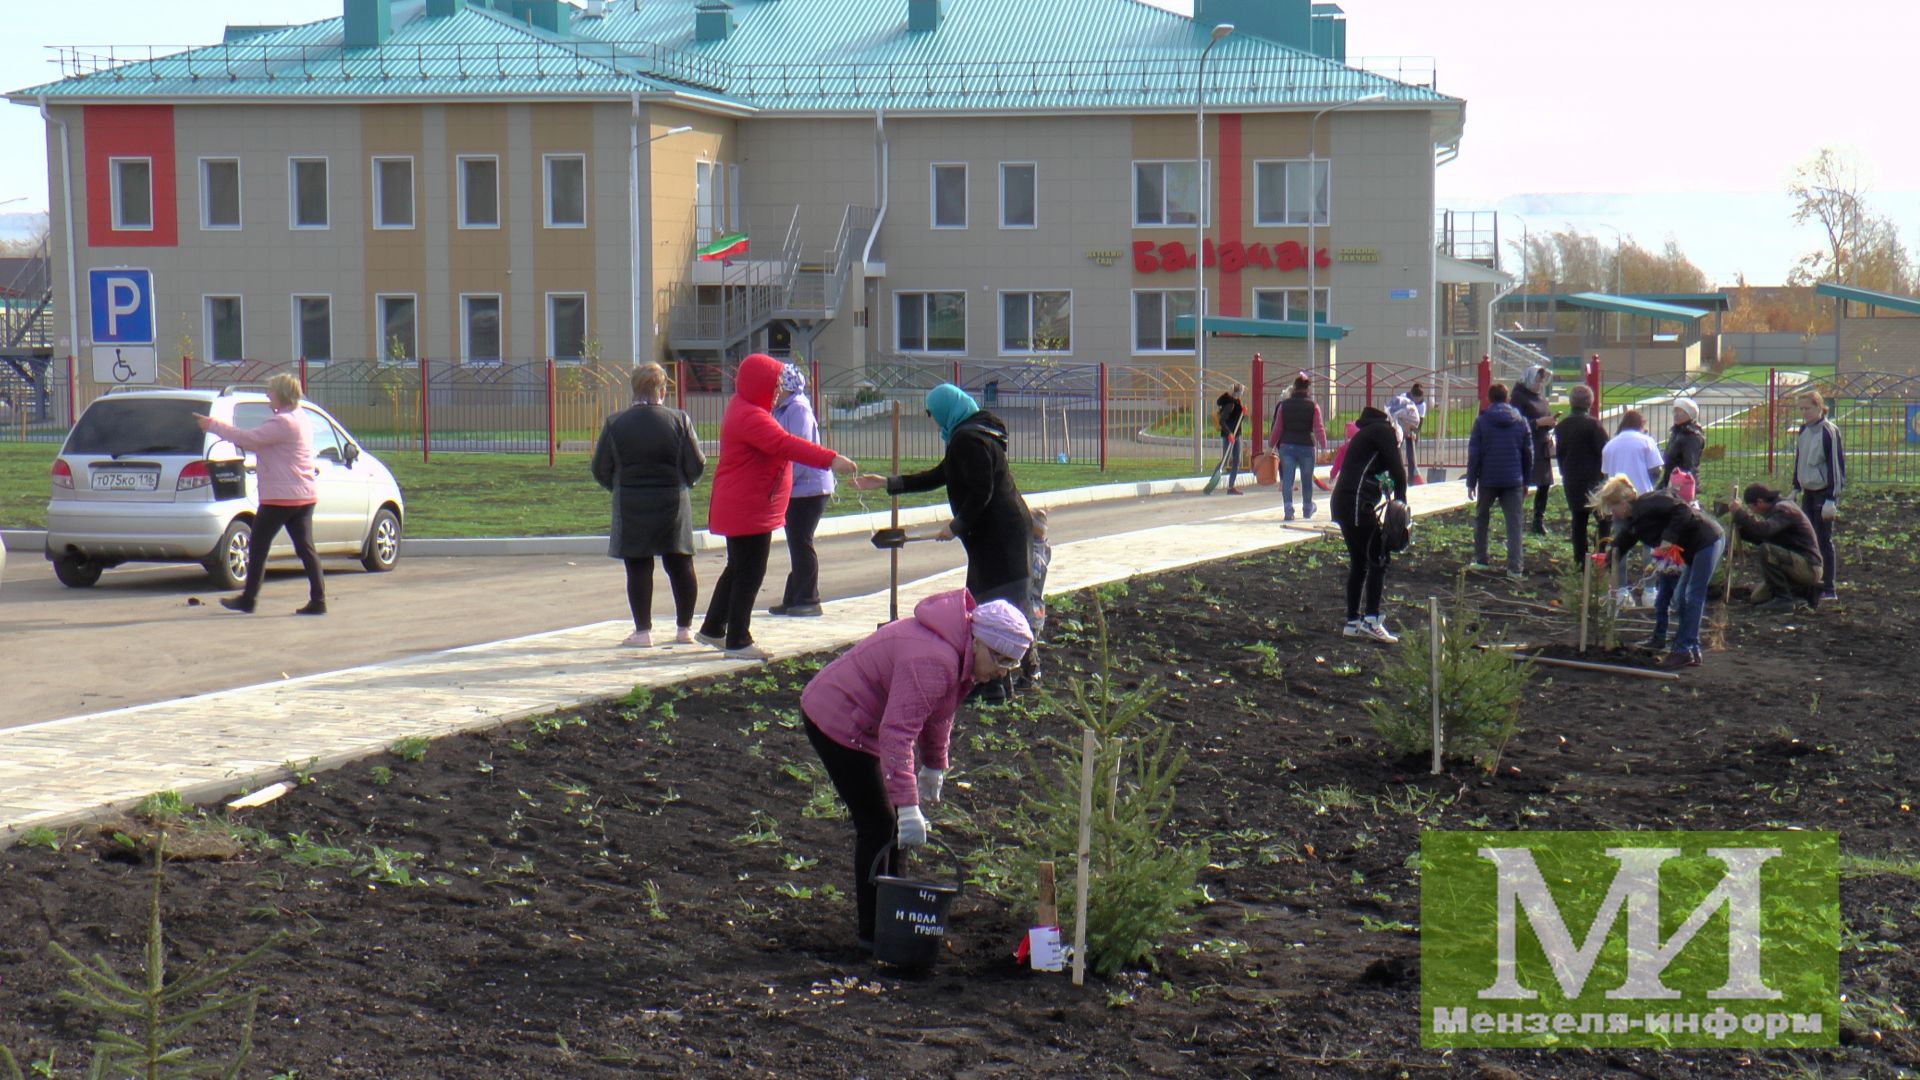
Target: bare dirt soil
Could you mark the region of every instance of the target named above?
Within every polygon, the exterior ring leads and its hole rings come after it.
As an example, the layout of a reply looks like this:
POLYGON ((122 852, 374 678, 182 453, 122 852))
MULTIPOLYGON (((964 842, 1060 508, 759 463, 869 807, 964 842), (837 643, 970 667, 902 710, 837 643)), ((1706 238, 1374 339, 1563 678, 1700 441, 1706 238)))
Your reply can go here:
MULTIPOLYGON (((1920 693, 1909 667, 1920 639, 1917 499, 1855 499, 1843 528, 1843 598, 1811 617, 1722 616, 1721 646, 1675 684, 1537 669, 1523 698, 1523 725, 1490 776, 1463 765, 1438 778, 1384 748, 1362 712, 1391 650, 1338 635, 1343 560, 1330 542, 1133 581, 1106 602, 1121 676, 1173 689, 1160 714, 1190 751, 1176 831, 1211 846, 1207 903, 1147 970, 1071 987, 1066 978, 1021 971, 1008 957, 1031 914, 977 887, 957 902, 946 954, 932 974, 905 977, 879 968, 853 943, 849 835, 798 728, 797 691, 820 658, 435 743, 314 777, 274 804, 234 816, 235 857, 171 864, 166 883, 167 943, 175 961, 244 950, 280 929, 290 936, 240 981, 261 993, 252 1075, 341 1078, 689 1076, 912 1077, 1153 1076, 1611 1077, 1906 1076, 1920 1068, 1911 1011, 1920 1000, 1919 734, 1920 693), (1437 1051, 1419 1047, 1416 853, 1421 829, 1747 829, 1837 829, 1845 853, 1842 1046, 1830 1051, 1437 1051)), ((47 943, 133 966, 143 933, 148 872, 97 831, 75 830, 0 852, 0 1042, 28 1061, 58 1049, 61 1076, 81 1057, 95 1019, 55 996, 66 980, 47 943)), ((1065 728, 1028 699, 1016 708, 962 713, 938 834, 977 850, 1020 796, 1030 755, 1065 728)), ((1466 552, 1461 518, 1421 525, 1415 550, 1392 568, 1390 620, 1412 621, 1429 594, 1451 597, 1466 552)), ((1572 640, 1553 577, 1542 569, 1518 588, 1495 576, 1469 578, 1469 596, 1518 598, 1537 607, 1487 603, 1497 636, 1536 644, 1572 640)), ((1056 608, 1047 663, 1050 684, 1088 663, 1090 597, 1056 608)), ((233 1024, 222 1019, 194 1039, 210 1053, 232 1044, 233 1024)), ((1530 564, 1566 549, 1536 539, 1530 564)))

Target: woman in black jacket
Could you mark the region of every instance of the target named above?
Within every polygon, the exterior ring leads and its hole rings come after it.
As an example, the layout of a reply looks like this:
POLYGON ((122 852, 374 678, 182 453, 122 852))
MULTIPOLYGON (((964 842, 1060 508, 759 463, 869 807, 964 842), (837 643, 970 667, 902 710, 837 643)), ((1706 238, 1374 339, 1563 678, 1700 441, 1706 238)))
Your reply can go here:
POLYGON ((1553 455, 1550 445, 1556 420, 1546 399, 1551 381, 1551 370, 1543 365, 1535 365, 1527 371, 1513 389, 1510 403, 1529 423, 1533 439, 1533 475, 1526 479, 1535 487, 1534 510, 1531 528, 1534 533, 1544 535, 1544 517, 1553 483, 1553 455))
POLYGON ((650 646, 653 560, 658 556, 667 573, 675 604, 677 643, 691 643, 697 584, 694 568, 689 490, 704 472, 705 463, 692 422, 685 412, 664 406, 665 371, 657 362, 637 366, 631 380, 636 404, 606 420, 590 466, 596 482, 613 493, 609 556, 623 560, 626 571, 627 593, 635 630, 622 644, 640 647, 650 646))
POLYGON ((1611 542, 1613 557, 1623 557, 1637 543, 1649 547, 1655 564, 1664 567, 1658 582, 1653 637, 1647 647, 1656 651, 1665 647, 1669 620, 1668 605, 1677 599, 1680 613, 1672 650, 1663 663, 1670 668, 1700 666, 1702 659, 1700 630, 1709 591, 1708 586, 1725 547, 1724 532, 1716 520, 1663 489, 1637 496, 1629 478, 1617 475, 1605 482, 1592 498, 1592 507, 1624 525, 1611 542))
POLYGON ((1697 479, 1706 443, 1704 431, 1698 423, 1699 406, 1692 397, 1679 397, 1672 402, 1673 424, 1664 454, 1663 468, 1659 479, 1658 488, 1669 488, 1672 475, 1677 470, 1688 471, 1697 479))
POLYGON ((1346 621, 1342 634, 1351 637, 1366 637, 1390 644, 1399 640, 1382 622, 1380 610, 1385 574, 1391 557, 1384 546, 1376 507, 1383 495, 1382 476, 1390 482, 1394 499, 1404 499, 1407 480, 1395 425, 1382 410, 1368 405, 1357 418, 1357 429, 1346 445, 1342 467, 1332 493, 1332 519, 1340 528, 1348 550, 1350 566, 1346 589, 1346 621), (1360 611, 1364 589, 1365 615, 1360 611))

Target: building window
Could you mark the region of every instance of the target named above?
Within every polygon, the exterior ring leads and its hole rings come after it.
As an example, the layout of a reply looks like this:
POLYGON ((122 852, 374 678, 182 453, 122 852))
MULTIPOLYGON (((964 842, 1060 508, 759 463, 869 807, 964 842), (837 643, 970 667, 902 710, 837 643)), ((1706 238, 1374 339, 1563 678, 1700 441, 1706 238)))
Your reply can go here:
POLYGON ((500 223, 498 171, 498 159, 494 157, 459 157, 458 162, 459 188, 458 195, 460 228, 498 228, 500 223))
POLYGON ((1002 163, 1000 167, 1001 192, 1000 205, 1000 228, 1035 228, 1037 221, 1036 207, 1037 195, 1037 166, 1031 163, 1002 163))
POLYGON ((239 363, 244 359, 243 300, 240 296, 206 296, 203 301, 205 322, 204 333, 206 360, 216 363, 239 363))
POLYGON ((1260 161, 1255 163, 1256 197, 1256 223, 1260 225, 1327 225, 1329 221, 1329 161, 1260 161))
POLYGON ((547 298, 548 310, 548 355, 558 362, 579 362, 585 358, 588 338, 587 299, 586 294, 549 294, 547 298))
POLYGON ((580 155, 546 155, 545 160, 546 194, 546 226, 550 228, 577 228, 586 226, 586 205, 585 158, 580 155))
POLYGON ((968 167, 964 164, 933 164, 931 168, 932 183, 931 198, 932 227, 938 229, 963 229, 967 227, 968 167))
POLYGON ((324 363, 332 359, 331 335, 331 299, 326 296, 295 296, 293 300, 294 334, 295 356, 313 363, 324 363))
POLYGON ((903 352, 964 352, 966 348, 966 295, 962 292, 896 292, 897 328, 897 348, 903 352))
POLYGON ((113 226, 115 230, 151 230, 153 225, 152 167, 150 158, 116 158, 110 160, 112 196, 113 226))
POLYGON ((1201 218, 1207 216, 1205 192, 1210 174, 1210 161, 1197 171, 1193 160, 1134 162, 1135 227, 1193 226, 1204 223, 1201 218))
POLYGON ((297 229, 327 229, 329 224, 328 162, 325 158, 290 158, 289 171, 291 208, 290 213, 291 227, 297 229))
MULTIPOLYGON (((1255 317, 1259 319, 1304 322, 1307 317, 1307 290, 1303 288, 1257 289, 1253 291, 1255 317)), ((1317 321, 1324 323, 1329 318, 1330 304, 1330 287, 1320 286, 1314 289, 1317 305, 1317 321)))
POLYGON ((1134 325, 1133 329, 1134 351, 1140 353, 1193 352, 1194 341, 1191 329, 1183 333, 1176 332, 1173 328, 1176 317, 1193 314, 1193 292, 1189 290, 1139 290, 1134 293, 1134 325))
POLYGON ((416 298, 411 295, 379 295, 376 299, 381 331, 380 348, 381 360, 391 363, 411 362, 418 358, 416 312, 416 298))
POLYGON ((201 180, 201 226, 203 230, 236 230, 241 228, 241 184, 239 162, 235 159, 202 158, 200 162, 201 180))
POLYGON ((1004 354, 1067 353, 1071 351, 1071 293, 1067 291, 1042 292, 1002 292, 1001 299, 1000 351, 1004 354))
POLYGON ((374 228, 379 229, 411 229, 415 227, 415 202, 413 180, 413 159, 409 157, 375 157, 373 161, 374 203, 374 228))
POLYGON ((488 295, 465 295, 461 296, 462 310, 462 361, 471 364, 499 364, 502 360, 501 298, 498 294, 488 295))

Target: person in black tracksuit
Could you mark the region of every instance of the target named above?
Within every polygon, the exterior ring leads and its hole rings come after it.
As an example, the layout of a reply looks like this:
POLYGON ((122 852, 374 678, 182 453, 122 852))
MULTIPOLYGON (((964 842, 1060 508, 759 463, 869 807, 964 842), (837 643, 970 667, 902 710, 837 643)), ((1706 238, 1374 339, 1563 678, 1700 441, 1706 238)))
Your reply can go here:
POLYGON ((1228 481, 1226 490, 1228 494, 1241 494, 1237 489, 1237 475, 1240 465, 1239 431, 1245 414, 1242 396, 1244 389, 1240 383, 1236 382, 1216 400, 1217 424, 1222 443, 1222 458, 1227 463, 1228 481))
POLYGON ((1662 489, 1669 486, 1675 470, 1684 470, 1698 477, 1706 443, 1704 431, 1698 422, 1699 406, 1691 397, 1679 397, 1673 402, 1672 409, 1674 422, 1664 454, 1663 466, 1657 486, 1662 489))
POLYGON ((1390 480, 1395 498, 1404 498, 1408 483, 1394 424, 1382 410, 1369 405, 1359 414, 1356 433, 1349 439, 1342 467, 1331 495, 1333 521, 1339 525, 1348 551, 1350 565, 1346 588, 1347 621, 1343 629, 1344 636, 1363 637, 1390 643, 1398 640, 1381 620, 1380 609, 1385 576, 1391 556, 1384 549, 1376 506, 1382 497, 1382 476, 1390 480))
POLYGON ((1544 517, 1553 484, 1553 458, 1550 445, 1556 420, 1546 399, 1551 380, 1551 371, 1543 365, 1536 365, 1528 370, 1512 391, 1510 403, 1529 424, 1533 438, 1532 475, 1526 479, 1536 488, 1531 529, 1534 533, 1544 535, 1544 517))
POLYGON ((1593 398, 1592 389, 1584 384, 1577 384, 1568 391, 1571 414, 1556 426, 1556 451, 1564 492, 1572 517, 1572 538, 1576 570, 1588 556, 1591 509, 1589 503, 1593 492, 1605 479, 1602 457, 1608 436, 1602 424, 1590 414, 1593 398))

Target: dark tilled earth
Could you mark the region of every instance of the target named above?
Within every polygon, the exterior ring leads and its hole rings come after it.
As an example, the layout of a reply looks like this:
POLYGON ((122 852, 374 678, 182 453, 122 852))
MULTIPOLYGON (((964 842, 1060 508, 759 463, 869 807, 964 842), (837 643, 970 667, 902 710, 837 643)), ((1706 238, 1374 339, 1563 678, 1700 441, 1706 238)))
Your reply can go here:
MULTIPOLYGON (((1920 1053, 1908 1012, 1920 999, 1920 879, 1865 870, 1843 879, 1842 1046, 1794 1053, 1622 1050, 1540 1052, 1421 1049, 1418 1025, 1418 887, 1410 866, 1422 829, 1836 829, 1847 854, 1915 859, 1920 774, 1913 535, 1920 499, 1865 500, 1846 523, 1843 599, 1808 619, 1712 611, 1719 647, 1677 684, 1539 669, 1525 691, 1521 728, 1490 777, 1461 764, 1439 779, 1383 748, 1361 708, 1392 651, 1338 636, 1342 563, 1332 542, 1132 581, 1105 602, 1119 672, 1173 690, 1158 715, 1192 754, 1177 803, 1177 832, 1211 845, 1207 903, 1158 954, 1158 970, 1070 982, 1017 969, 1008 957, 1031 913, 976 888, 957 903, 946 954, 933 974, 907 978, 879 969, 853 945, 847 830, 808 778, 813 755, 797 727, 797 690, 820 659, 432 744, 420 761, 392 755, 316 776, 279 802, 237 816, 243 842, 229 858, 169 864, 164 902, 171 963, 247 949, 279 930, 288 936, 239 980, 260 993, 251 1076, 398 1078, 782 1075, 811 1077, 1246 1076, 1708 1077, 1913 1075, 1920 1053)), ((150 873, 97 829, 0 852, 0 1044, 69 1076, 97 1022, 55 996, 67 982, 49 941, 129 967, 138 961, 150 873)), ((960 717, 947 805, 934 815, 936 835, 977 846, 1019 797, 1027 755, 1065 724, 1026 707, 960 717)), ((1515 589, 1499 576, 1467 579, 1498 638, 1564 647, 1574 636, 1550 574, 1515 589)), ((1465 533, 1459 520, 1422 524, 1415 550, 1393 566, 1390 619, 1416 620, 1428 595, 1453 596, 1465 533)), ((1048 679, 1090 662, 1090 597, 1055 609, 1048 679)), ((210 1053, 232 1046, 235 1024, 217 1018, 194 1037, 210 1053)), ((1534 540, 1533 565, 1565 549, 1534 540)))

